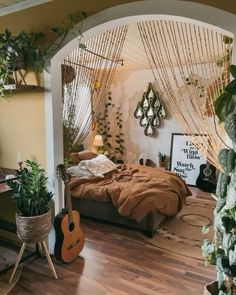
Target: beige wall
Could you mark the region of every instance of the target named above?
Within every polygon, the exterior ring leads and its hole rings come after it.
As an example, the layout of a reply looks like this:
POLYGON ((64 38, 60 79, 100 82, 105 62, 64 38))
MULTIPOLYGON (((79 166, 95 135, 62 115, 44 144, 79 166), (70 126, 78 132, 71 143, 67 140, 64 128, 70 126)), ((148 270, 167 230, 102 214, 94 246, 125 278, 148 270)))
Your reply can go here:
MULTIPOLYGON (((45 153, 44 99, 44 92, 29 92, 14 94, 10 103, 0 102, 0 166, 5 167, 16 167, 16 156, 18 151, 20 151, 23 159, 34 157, 41 163, 45 165, 46 158, 45 153)), ((0 18, 0 32, 7 28, 14 32, 19 32, 19 30, 48 32, 51 27, 60 24, 65 18, 67 14, 76 11, 85 11, 89 14, 120 4, 131 2, 126 0, 103 0, 99 1, 89 0, 85 1, 65 0, 55 0, 46 4, 34 7, 15 13, 0 18)), ((197 2, 206 4, 223 9, 236 14, 236 3, 231 0, 198 0, 197 2)))
POLYGON ((1 102, 0 107, 0 166, 2 167, 17 168, 17 153, 20 152, 21 160, 31 159, 35 159, 44 166, 46 165, 45 152, 45 139, 44 116, 44 108, 43 91, 27 91, 29 92, 19 93, 9 98, 9 102, 1 102))

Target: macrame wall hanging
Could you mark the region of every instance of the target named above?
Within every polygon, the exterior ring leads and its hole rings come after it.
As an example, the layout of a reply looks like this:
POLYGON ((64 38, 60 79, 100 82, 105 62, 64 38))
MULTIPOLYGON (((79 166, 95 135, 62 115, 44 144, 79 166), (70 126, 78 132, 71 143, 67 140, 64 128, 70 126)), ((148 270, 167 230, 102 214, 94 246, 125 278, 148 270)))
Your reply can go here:
POLYGON ((144 92, 142 100, 138 102, 136 109, 134 113, 134 117, 139 120, 139 122, 140 126, 144 128, 144 134, 147 136, 152 136, 155 134, 155 130, 159 127, 161 123, 161 119, 162 119, 166 117, 166 113, 164 108, 160 101, 160 99, 153 89, 152 85, 150 82, 148 88, 147 92, 144 92))

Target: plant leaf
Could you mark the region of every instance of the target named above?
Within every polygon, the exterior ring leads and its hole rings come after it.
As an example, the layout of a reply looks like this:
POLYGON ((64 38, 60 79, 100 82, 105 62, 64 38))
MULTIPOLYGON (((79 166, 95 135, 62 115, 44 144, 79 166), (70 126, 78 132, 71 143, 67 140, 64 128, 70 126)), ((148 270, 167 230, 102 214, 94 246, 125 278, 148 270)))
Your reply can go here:
POLYGON ((214 103, 215 112, 220 121, 224 121, 224 120, 227 115, 227 114, 229 111, 227 107, 228 106, 232 95, 230 93, 224 92, 223 94, 218 97, 214 103))
POLYGON ((230 93, 232 94, 236 94, 236 79, 235 79, 229 83, 226 87, 225 90, 230 93))
POLYGON ((232 76, 236 79, 236 66, 234 65, 230 65, 229 69, 232 76))

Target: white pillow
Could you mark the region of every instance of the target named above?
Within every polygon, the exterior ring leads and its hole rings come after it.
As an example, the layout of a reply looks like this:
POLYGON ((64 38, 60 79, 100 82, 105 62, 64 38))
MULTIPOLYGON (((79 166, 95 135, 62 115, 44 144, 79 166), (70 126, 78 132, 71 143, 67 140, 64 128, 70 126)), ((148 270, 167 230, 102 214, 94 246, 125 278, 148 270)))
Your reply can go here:
POLYGON ((103 178, 105 174, 112 171, 117 169, 116 165, 105 156, 106 155, 100 154, 95 158, 88 160, 81 161, 78 166, 82 169, 86 169, 94 175, 94 176, 103 178))
POLYGON ((94 177, 94 176, 91 172, 86 169, 80 168, 78 164, 77 166, 73 166, 68 168, 67 171, 71 176, 75 176, 79 177, 83 179, 88 179, 92 177, 94 177))

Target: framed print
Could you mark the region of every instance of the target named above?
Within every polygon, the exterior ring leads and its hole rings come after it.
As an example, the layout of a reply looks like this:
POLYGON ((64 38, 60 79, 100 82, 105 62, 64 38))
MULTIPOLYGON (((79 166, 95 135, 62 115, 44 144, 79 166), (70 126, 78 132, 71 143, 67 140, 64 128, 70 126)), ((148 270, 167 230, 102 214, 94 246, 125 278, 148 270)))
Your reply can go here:
POLYGON ((172 133, 171 143, 170 162, 170 170, 174 172, 182 178, 187 184, 192 186, 196 186, 196 181, 198 176, 200 172, 200 164, 206 164, 206 160, 202 154, 196 149, 194 145, 191 141, 191 135, 187 134, 176 133, 172 133))

